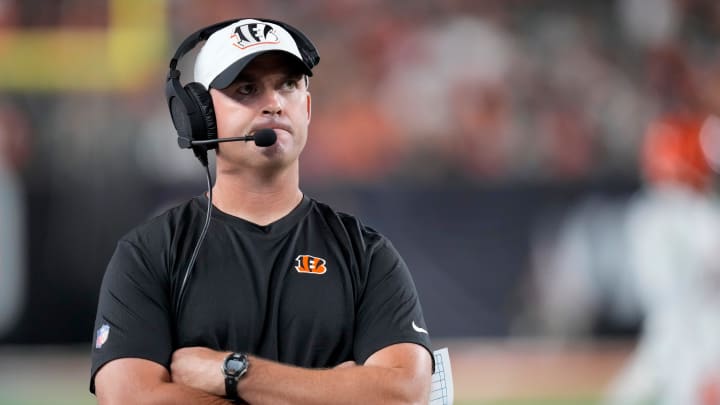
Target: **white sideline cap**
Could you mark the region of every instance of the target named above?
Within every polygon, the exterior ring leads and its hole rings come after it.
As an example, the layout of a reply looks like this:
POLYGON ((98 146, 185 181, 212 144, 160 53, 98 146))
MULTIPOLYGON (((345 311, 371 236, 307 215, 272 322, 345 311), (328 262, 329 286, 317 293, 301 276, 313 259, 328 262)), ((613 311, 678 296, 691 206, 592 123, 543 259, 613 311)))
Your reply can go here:
POLYGON ((312 76, 311 67, 303 60, 298 45, 289 32, 277 24, 253 19, 243 19, 221 29, 212 34, 201 48, 196 58, 194 70, 194 81, 201 83, 207 90, 211 87, 221 89, 230 85, 245 67, 249 63, 256 57, 262 54, 273 51, 281 51, 295 56, 307 75, 312 76))

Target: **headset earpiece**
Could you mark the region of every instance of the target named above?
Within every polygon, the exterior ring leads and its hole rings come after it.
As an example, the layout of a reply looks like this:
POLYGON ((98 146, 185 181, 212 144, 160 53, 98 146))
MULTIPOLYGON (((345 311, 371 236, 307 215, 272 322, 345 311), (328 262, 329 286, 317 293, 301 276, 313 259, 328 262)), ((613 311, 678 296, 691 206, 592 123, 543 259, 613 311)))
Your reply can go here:
POLYGON ((183 87, 179 80, 179 71, 177 77, 170 77, 166 85, 166 93, 172 121, 178 135, 178 145, 182 148, 192 148, 201 163, 206 164, 207 160, 207 150, 216 148, 216 144, 202 145, 192 145, 192 141, 217 138, 217 129, 211 96, 200 83, 192 82, 183 87))
MULTIPOLYGON (((192 134, 193 140, 217 139, 217 127, 212 98, 208 90, 206 90, 202 84, 195 82, 191 82, 184 87, 189 97, 197 108, 199 112, 196 118, 203 123, 197 123, 197 127, 202 127, 202 131, 197 133, 192 134)), ((215 144, 211 144, 208 149, 214 149, 218 146, 215 144)))

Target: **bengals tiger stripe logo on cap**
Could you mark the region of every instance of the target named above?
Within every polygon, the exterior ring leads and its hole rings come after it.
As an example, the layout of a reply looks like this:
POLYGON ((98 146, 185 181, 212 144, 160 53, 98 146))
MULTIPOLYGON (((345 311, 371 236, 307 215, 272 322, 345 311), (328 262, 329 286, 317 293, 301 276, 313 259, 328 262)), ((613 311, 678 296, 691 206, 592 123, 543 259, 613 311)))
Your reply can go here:
POLYGON ((300 273, 318 274, 324 274, 327 270, 326 263, 325 259, 309 255, 298 255, 296 261, 295 270, 300 273))
POLYGON ((267 24, 261 23, 249 23, 237 27, 231 37, 236 41, 233 45, 241 49, 244 49, 251 46, 266 44, 277 44, 281 42, 273 27, 267 24))

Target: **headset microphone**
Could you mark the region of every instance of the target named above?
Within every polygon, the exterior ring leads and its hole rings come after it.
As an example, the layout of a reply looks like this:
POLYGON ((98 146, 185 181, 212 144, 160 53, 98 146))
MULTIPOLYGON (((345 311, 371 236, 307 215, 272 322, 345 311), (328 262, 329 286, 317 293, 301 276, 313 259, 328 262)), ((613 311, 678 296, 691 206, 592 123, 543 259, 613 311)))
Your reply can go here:
POLYGON ((267 128, 266 129, 262 129, 255 132, 253 139, 256 145, 260 147, 268 147, 274 144, 277 139, 277 134, 273 129, 267 128))
POLYGON ((199 140, 185 141, 189 142, 189 146, 213 144, 217 143, 239 141, 254 141, 255 145, 259 147, 267 147, 272 145, 276 142, 277 136, 274 130, 269 128, 265 128, 257 131, 253 134, 239 137, 232 137, 203 140, 199 140))

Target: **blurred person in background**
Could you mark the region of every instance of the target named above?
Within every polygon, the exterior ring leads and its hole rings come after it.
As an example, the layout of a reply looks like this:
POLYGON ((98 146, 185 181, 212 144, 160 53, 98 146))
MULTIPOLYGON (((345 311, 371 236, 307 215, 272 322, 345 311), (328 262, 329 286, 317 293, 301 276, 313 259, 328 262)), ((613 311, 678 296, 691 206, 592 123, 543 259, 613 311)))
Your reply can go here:
MULTIPOLYGON (((319 59, 312 44, 289 26, 277 22, 245 19, 216 27, 199 52, 195 64, 195 80, 181 89, 202 114, 201 132, 190 136, 214 139, 272 130, 276 137, 268 144, 236 143, 219 146, 216 155, 216 182, 210 191, 160 215, 122 237, 103 278, 97 312, 90 387, 102 404, 149 403, 197 404, 244 403, 427 403, 433 361, 419 300, 407 266, 387 239, 350 216, 337 212, 303 194, 299 187, 299 158, 308 137, 311 107, 308 79, 319 59), (207 215, 209 228, 199 226, 207 215)), ((178 107, 179 95, 169 99, 174 122, 181 137, 189 127, 181 125, 190 106, 178 107)), ((196 147, 195 153, 207 168, 207 150, 196 147)))
POLYGON ((27 276, 26 271, 26 263, 25 204, 22 184, 19 175, 19 171, 28 158, 29 146, 29 125, 23 112, 11 103, 0 100, 0 337, 9 332, 19 317, 25 297, 27 276))
POLYGON ((626 226, 629 266, 644 317, 641 335, 632 357, 612 385, 607 400, 607 404, 622 405, 653 403, 665 405, 720 405, 720 240, 720 203, 714 185, 713 162, 717 162, 720 142, 720 124, 703 89, 718 81, 699 81, 682 50, 674 46, 654 49, 648 62, 650 87, 662 102, 660 115, 648 126, 640 156, 644 187, 630 202, 626 226))

